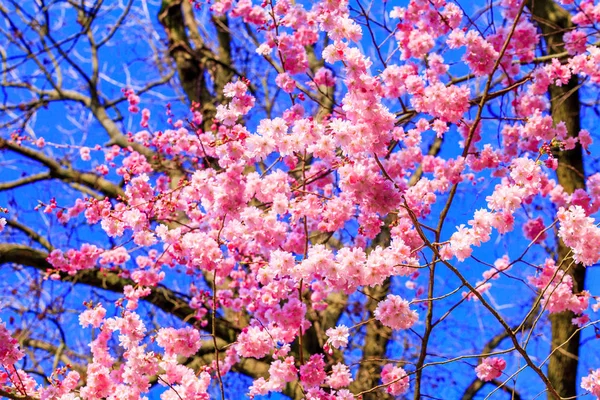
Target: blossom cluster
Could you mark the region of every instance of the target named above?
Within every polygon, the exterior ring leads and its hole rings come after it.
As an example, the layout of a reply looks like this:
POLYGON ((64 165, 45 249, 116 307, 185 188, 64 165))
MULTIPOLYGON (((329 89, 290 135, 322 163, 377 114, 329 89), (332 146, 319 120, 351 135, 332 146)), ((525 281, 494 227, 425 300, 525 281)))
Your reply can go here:
POLYGON ((481 363, 476 367, 475 371, 478 378, 484 381, 490 381, 497 378, 501 376, 503 371, 506 367, 506 360, 496 357, 490 357, 488 358, 484 358, 481 363))
MULTIPOLYGON (((462 263, 471 257, 476 248, 514 230, 526 209, 522 235, 533 245, 545 245, 553 215, 538 215, 530 205, 542 200, 557 207, 558 235, 572 251, 573 260, 589 267, 600 259, 600 231, 591 215, 600 209, 600 174, 589 176, 586 188, 570 193, 549 177, 557 167, 556 150, 590 149, 593 139, 589 131, 568 132, 565 123, 554 123, 545 96, 550 85, 564 85, 576 74, 600 83, 600 49, 588 47, 585 33, 576 29, 565 33, 566 49, 572 57, 531 68, 539 38, 534 25, 524 17, 510 30, 504 25, 488 35, 463 25, 463 11, 452 2, 410 0, 405 7, 395 7, 390 16, 398 21, 393 34, 399 54, 381 69, 360 49, 365 27, 353 19, 348 1, 318 1, 309 8, 290 1, 265 2, 261 7, 249 0, 218 0, 209 5, 212 13, 237 18, 260 32, 257 54, 278 66, 274 84, 287 96, 280 113, 246 124, 258 110, 255 82, 237 77, 223 87, 224 103, 216 105, 210 130, 203 123, 200 104, 194 104, 191 119, 170 118, 166 130, 152 131, 149 109, 142 109, 140 131, 128 135, 132 147, 109 146, 93 161, 90 147, 80 148, 80 159, 93 162, 98 175, 116 174, 123 183, 116 198, 80 198, 58 212, 59 222, 66 224, 78 218, 97 225, 118 245, 103 249, 99 244, 85 243, 77 249, 52 249, 47 259, 52 280, 97 269, 127 280, 114 314, 98 303, 79 314, 80 326, 93 329, 92 358, 79 392, 82 399, 145 398, 155 376, 165 388, 162 399, 207 399, 209 386, 247 359, 264 363, 264 377, 256 378, 247 392, 251 397, 284 391, 294 382, 309 399, 352 400, 353 369, 335 354, 355 345, 353 333, 360 328, 344 321, 364 314, 364 302, 377 301, 369 316, 398 335, 409 336, 420 328, 418 305, 425 289, 419 286, 419 269, 432 267, 424 252, 430 250, 437 261, 462 263), (460 53, 470 78, 522 83, 509 107, 516 117, 498 123, 495 140, 487 143, 490 129, 475 110, 480 101, 474 84, 452 82, 450 72, 456 60, 437 50, 440 44, 460 53), (139 309, 140 301, 153 298, 174 280, 181 285, 190 312, 182 323, 149 331, 139 309), (486 204, 448 235, 424 224, 444 201, 469 184, 481 189, 486 204), (401 281, 408 292, 374 297, 361 296, 356 308, 323 328, 320 320, 339 298, 362 295, 391 281, 401 281), (195 371, 181 360, 205 350, 204 346, 218 346, 215 359, 195 371), (426 150, 427 143, 455 135, 459 142, 451 155, 426 150), (328 39, 320 55, 326 65, 312 68, 310 48, 325 34, 328 39), (304 100, 332 91, 337 96, 329 110, 304 100), (309 355, 294 349, 314 330, 320 336, 309 355), (217 324, 223 323, 232 335, 216 338, 217 324), (432 244, 430 230, 442 239, 432 244), (122 357, 114 357, 113 341, 122 357)), ((527 281, 540 292, 542 306, 551 313, 570 311, 577 315, 574 324, 585 324, 590 293, 574 291, 573 278, 548 259, 536 275, 530 269, 527 281)), ((413 367, 387 363, 381 367, 381 384, 394 397, 409 392, 413 367)), ((515 270, 507 255, 497 260, 463 296, 472 300, 489 291, 494 281, 515 270)), ((23 356, 2 324, 0 330, 0 363, 12 366, 23 356)), ((474 371, 485 382, 501 377, 507 361, 495 357, 483 359, 474 371)), ((122 91, 132 113, 139 113, 140 98, 130 88, 122 91)), ((67 374, 54 396, 77 387, 80 376, 67 374)), ((599 396, 597 370, 583 380, 582 387, 599 396)), ((31 394, 42 390, 19 371, 31 394)), ((504 15, 515 16, 515 6, 502 3, 504 15)), ((45 207, 49 214, 58 208, 55 199, 45 207)), ((0 217, 0 232, 7 221, 0 217)))
POLYGON ((19 349, 17 340, 13 338, 6 328, 5 324, 0 321, 0 364, 5 365, 11 366, 24 357, 24 353, 19 349))

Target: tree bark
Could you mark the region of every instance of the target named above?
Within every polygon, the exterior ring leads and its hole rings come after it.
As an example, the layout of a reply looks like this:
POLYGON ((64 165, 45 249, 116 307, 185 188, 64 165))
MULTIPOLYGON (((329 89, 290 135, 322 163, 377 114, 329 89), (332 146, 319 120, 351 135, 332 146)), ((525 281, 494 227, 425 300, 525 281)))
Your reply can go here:
MULTIPOLYGON (((561 397, 575 397, 578 388, 577 375, 580 335, 577 331, 577 327, 572 323, 573 313, 569 311, 550 315, 552 334, 551 349, 553 353, 548 364, 548 378, 561 397)), ((569 12, 551 0, 530 0, 529 7, 535 20, 543 33, 547 48, 547 55, 554 55, 564 52, 563 34, 573 28, 569 12)), ((569 137, 577 137, 580 130, 580 117, 579 82, 575 75, 566 85, 560 86, 552 85, 549 89, 551 104, 551 111, 554 123, 565 122, 569 137)), ((585 180, 582 147, 578 144, 574 149, 555 153, 558 160, 557 177, 559 183, 569 195, 576 190, 585 188, 585 180)), ((583 265, 574 263, 570 255, 570 249, 558 238, 558 262, 562 269, 573 278, 573 290, 576 294, 584 289, 586 271, 583 265)), ((555 399, 550 393, 548 399, 555 399)))
MULTIPOLYGON (((364 343, 362 347, 362 359, 354 381, 350 386, 351 391, 355 394, 369 390, 374 387, 380 385, 381 371, 383 364, 382 360, 385 359, 388 345, 392 337, 392 330, 385 326, 374 318, 365 325, 365 334, 364 343)), ((366 318, 371 319, 378 304, 377 299, 381 300, 385 298, 389 291, 391 282, 388 277, 384 283, 368 290, 370 296, 365 305, 365 311, 368 313, 366 318)), ((378 246, 387 247, 390 245, 391 237, 389 226, 392 218, 388 217, 381 231, 373 241, 370 247, 372 250, 378 246)), ((382 388, 376 391, 366 393, 362 395, 362 399, 367 400, 379 400, 392 399, 393 397, 382 388)))

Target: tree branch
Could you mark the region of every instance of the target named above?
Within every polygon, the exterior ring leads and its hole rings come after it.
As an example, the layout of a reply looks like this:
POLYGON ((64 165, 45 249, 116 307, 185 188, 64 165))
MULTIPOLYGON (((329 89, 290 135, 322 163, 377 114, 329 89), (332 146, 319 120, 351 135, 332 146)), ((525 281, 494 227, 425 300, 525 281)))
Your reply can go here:
POLYGON ((43 153, 7 140, 0 138, 0 149, 6 148, 16 153, 41 163, 50 169, 49 174, 51 178, 55 178, 70 183, 79 183, 98 191, 111 198, 116 198, 120 196, 124 196, 123 190, 115 184, 96 174, 78 171, 71 168, 65 168, 56 160, 47 156, 43 153))
MULTIPOLYGON (((61 281, 76 284, 83 284, 117 293, 122 294, 126 285, 136 286, 134 281, 119 276, 119 271, 96 269, 81 271, 72 276, 61 273, 61 281)), ((163 285, 151 288, 151 294, 143 298, 144 301, 183 321, 187 321, 195 314, 195 310, 189 306, 188 301, 163 285)), ((48 254, 42 251, 24 245, 0 243, 0 265, 8 263, 31 266, 43 272, 54 269, 47 260, 48 254)), ((227 321, 217 317, 216 334, 228 344, 235 341, 240 330, 227 321)), ((213 317, 207 314, 206 318, 210 326, 213 317)))

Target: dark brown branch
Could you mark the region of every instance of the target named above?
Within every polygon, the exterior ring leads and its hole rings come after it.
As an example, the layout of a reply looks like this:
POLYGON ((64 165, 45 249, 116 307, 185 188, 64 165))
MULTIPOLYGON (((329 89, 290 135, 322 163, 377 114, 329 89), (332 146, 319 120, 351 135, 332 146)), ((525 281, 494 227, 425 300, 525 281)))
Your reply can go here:
MULTIPOLYGON (((76 284, 83 284, 116 293, 122 294, 126 285, 136 286, 135 282, 120 276, 118 271, 98 269, 80 271, 72 277, 61 272, 61 281, 76 284)), ((52 265, 47 261, 48 253, 23 245, 2 243, 0 247, 0 265, 8 263, 30 266, 44 272, 53 269, 52 265)), ((165 312, 183 321, 187 321, 195 314, 195 310, 190 307, 187 300, 163 285, 151 288, 151 294, 143 299, 165 312)), ((240 329, 219 318, 216 327, 217 335, 228 344, 235 341, 240 329)), ((208 314, 206 317, 210 325, 212 317, 208 314)))
MULTIPOLYGON (((483 355, 492 353, 505 339, 509 338, 508 332, 503 331, 488 341, 481 353, 483 355)), ((467 388, 462 396, 462 400, 472 400, 487 383, 475 378, 467 388)), ((516 327, 511 330, 513 333, 520 329, 524 332, 524 331, 532 329, 536 320, 533 312, 524 322, 523 324, 516 327)), ((516 392, 514 388, 509 388, 500 381, 494 380, 489 383, 492 383, 506 392, 513 394, 513 399, 521 399, 520 395, 516 392)))
MULTIPOLYGON (((563 350, 553 352, 548 365, 548 377, 558 394, 564 398, 576 397, 578 385, 577 376, 580 334, 576 326, 572 324, 573 313, 569 311, 550 315, 552 330, 552 350, 559 348, 563 350)), ((570 13, 552 0, 529 0, 528 5, 533 17, 543 33, 547 47, 547 56, 560 57, 565 51, 563 34, 573 28, 570 13)), ((566 85, 558 86, 552 85, 549 89, 551 104, 551 111, 554 123, 565 122, 569 137, 577 137, 580 130, 580 117, 579 84, 578 79, 575 74, 566 85)), ((558 160, 557 177, 558 182, 569 195, 578 189, 585 189, 585 177, 582 149, 579 142, 574 149, 555 154, 558 160)), ((573 277, 573 290, 576 294, 584 289, 586 270, 582 264, 574 264, 572 268, 567 268, 566 273, 573 277)), ((564 269, 571 250, 558 237, 558 264, 564 269)), ((548 399, 555 399, 549 392, 548 399)))
POLYGON ((68 183, 79 183, 98 191, 109 197, 114 198, 125 195, 121 188, 111 182, 96 174, 78 171, 71 168, 65 168, 56 160, 47 156, 43 153, 7 140, 0 138, 0 149, 7 149, 40 163, 49 168, 49 174, 51 178, 59 179, 68 183))
POLYGON ((489 382, 485 382, 477 379, 470 384, 468 388, 463 395, 462 400, 469 400, 473 399, 486 384, 490 384, 494 385, 499 388, 503 391, 511 395, 511 400, 521 400, 522 398, 518 392, 514 389, 504 384, 505 383, 496 379, 489 382))
POLYGON ((37 398, 25 395, 18 394, 1 389, 0 390, 0 396, 8 399, 15 400, 38 400, 37 398))
POLYGON ((26 235, 31 239, 35 241, 45 248, 46 250, 51 251, 52 247, 48 240, 44 237, 39 234, 29 227, 15 220, 7 219, 6 221, 8 226, 18 230, 22 232, 26 235))
POLYGON ((37 182, 49 179, 51 178, 51 173, 46 171, 41 173, 36 174, 27 176, 13 181, 8 182, 0 183, 0 191, 4 191, 14 189, 19 187, 24 186, 37 182))

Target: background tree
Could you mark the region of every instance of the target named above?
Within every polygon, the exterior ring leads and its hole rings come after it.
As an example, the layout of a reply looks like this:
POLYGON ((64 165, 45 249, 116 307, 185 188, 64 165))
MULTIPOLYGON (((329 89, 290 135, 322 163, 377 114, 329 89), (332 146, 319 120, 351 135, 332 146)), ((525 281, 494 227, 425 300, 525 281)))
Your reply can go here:
POLYGON ((0 203, 5 209, 0 256, 2 275, 2 318, 18 344, 2 328, 0 395, 11 398, 104 398, 138 398, 145 395, 175 398, 230 397, 251 385, 250 395, 280 392, 292 398, 392 398, 474 398, 484 392, 493 397, 530 398, 547 391, 548 398, 567 398, 589 391, 600 397, 598 371, 580 380, 600 364, 591 351, 596 327, 587 305, 596 288, 585 281, 586 271, 600 259, 594 217, 599 205, 594 144, 599 53, 594 44, 597 14, 592 3, 539 1, 473 5, 459 2, 314 2, 196 2, 165 0, 160 4, 132 1, 43 1, 1 4, 2 172, 0 203))

